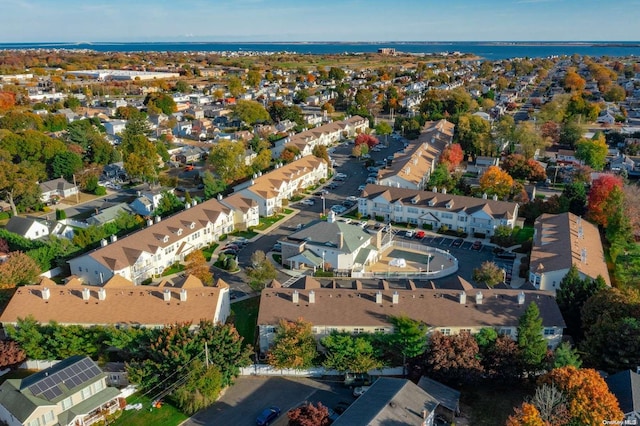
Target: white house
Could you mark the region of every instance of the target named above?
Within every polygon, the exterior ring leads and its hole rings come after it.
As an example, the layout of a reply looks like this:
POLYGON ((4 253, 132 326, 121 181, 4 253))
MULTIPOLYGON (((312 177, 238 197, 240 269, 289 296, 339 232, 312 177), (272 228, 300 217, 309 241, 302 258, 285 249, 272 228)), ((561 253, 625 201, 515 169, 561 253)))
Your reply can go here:
POLYGON ((174 188, 167 187, 153 186, 143 190, 138 191, 137 197, 130 205, 131 209, 135 211, 138 214, 145 216, 151 215, 154 210, 158 207, 164 193, 174 193, 174 188))
POLYGON ((115 136, 125 130, 127 122, 126 120, 111 120, 105 122, 104 125, 107 134, 115 136))
POLYGON ((78 193, 78 187, 75 185, 68 182, 64 178, 60 177, 60 178, 40 183, 39 185, 41 190, 41 200, 46 203, 56 198, 65 198, 69 197, 78 193))
POLYGON ((358 201, 358 210, 361 215, 373 218, 380 217, 386 222, 393 222, 408 223, 419 226, 427 225, 435 230, 445 227, 452 230, 457 230, 471 234, 477 233, 492 236, 498 226, 505 226, 513 228, 518 215, 518 204, 514 202, 508 202, 485 198, 478 198, 449 194, 445 192, 427 191, 388 187, 377 185, 367 185, 358 201))
POLYGON ((69 261, 71 274, 79 277, 85 283, 96 285, 102 284, 117 274, 137 284, 149 278, 160 275, 163 270, 174 263, 182 261, 187 254, 194 250, 202 248, 218 240, 222 234, 226 234, 234 230, 234 215, 231 210, 216 199, 212 199, 201 204, 187 205, 184 211, 162 220, 157 216, 154 224, 150 219, 147 227, 121 239, 112 236, 110 242, 102 240, 100 248, 69 261))
POLYGON ((49 225, 44 221, 33 218, 16 216, 13 216, 7 224, 5 228, 6 230, 31 240, 41 239, 49 235, 50 231, 49 225))

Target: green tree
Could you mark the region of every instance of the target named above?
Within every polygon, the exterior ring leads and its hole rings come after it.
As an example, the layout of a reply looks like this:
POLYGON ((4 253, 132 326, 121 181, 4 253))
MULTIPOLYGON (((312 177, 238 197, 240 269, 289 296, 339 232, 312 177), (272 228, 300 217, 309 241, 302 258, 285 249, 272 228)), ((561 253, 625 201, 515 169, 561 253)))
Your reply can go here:
POLYGON ((216 179, 214 175, 208 170, 204 172, 202 180, 204 187, 204 199, 210 199, 223 192, 226 188, 225 183, 220 179, 216 179))
POLYGON ((473 280, 480 284, 484 284, 490 287, 493 287, 498 284, 504 282, 504 270, 498 267, 494 262, 490 261, 484 261, 480 267, 473 270, 473 280))
POLYGON ((594 139, 581 139, 576 145, 576 150, 575 154, 576 158, 583 160, 585 164, 597 171, 602 171, 606 163, 606 157, 608 153, 608 147, 603 136, 600 132, 598 137, 594 137, 594 139))
POLYGON ((150 109, 158 108, 163 114, 170 115, 177 111, 177 106, 171 95, 164 93, 158 92, 153 93, 149 93, 145 99, 144 104, 150 109))
POLYGON ((51 162, 51 178, 62 177, 69 181, 73 181, 73 175, 82 169, 83 165, 82 157, 72 152, 68 151, 56 155, 51 162))
POLYGON ((527 307, 525 311, 519 320, 517 340, 521 353, 523 364, 534 371, 539 368, 547 352, 547 344, 543 336, 543 328, 539 310, 535 302, 531 302, 527 307))
POLYGON ((73 111, 75 111, 79 108, 81 104, 79 100, 75 97, 71 96, 68 96, 64 102, 64 104, 65 108, 69 108, 73 111))
POLYGON ((23 165, 16 165, 11 162, 0 159, 0 193, 11 207, 13 216, 17 215, 17 205, 25 207, 33 207, 35 203, 39 203, 40 193, 40 189, 36 182, 38 181, 37 171, 27 164, 23 165))
POLYGON ((170 215, 180 210, 184 209, 184 203, 174 194, 170 192, 164 191, 160 199, 157 207, 154 213, 162 217, 170 215))
POLYGON ((243 143, 223 140, 213 146, 210 151, 208 159, 208 163, 212 166, 219 178, 228 183, 232 182, 246 175, 247 170, 243 160, 244 160, 245 147, 243 143))
POLYGON ((304 369, 312 366, 317 356, 316 342, 312 332, 312 325, 301 318, 294 322, 282 319, 277 329, 273 344, 267 354, 267 363, 273 367, 279 369, 289 368, 298 369, 304 369))
POLYGON ((346 73, 343 69, 336 67, 331 67, 328 73, 328 77, 339 82, 346 78, 346 73))
POLYGON ((242 82, 239 78, 235 76, 231 76, 228 81, 227 84, 228 89, 232 97, 236 98, 245 92, 245 90, 244 86, 242 82))
POLYGON ((266 122, 270 120, 269 114, 262 104, 256 101, 248 100, 238 100, 236 104, 233 108, 233 116, 238 119, 250 125, 262 122, 266 122))
POLYGON ((581 126, 577 122, 572 120, 564 124, 560 132, 559 144, 566 145, 573 149, 582 136, 583 131, 581 126))
POLYGON ((565 185, 562 193, 562 197, 566 198, 569 202, 569 212, 579 216, 583 216, 586 212, 587 194, 586 188, 584 184, 580 182, 573 182, 565 185))
POLYGON ((625 100, 626 96, 626 92, 624 88, 616 84, 617 85, 612 85, 610 89, 606 93, 605 91, 604 97, 605 101, 610 102, 620 102, 625 100))
POLYGON ((222 389, 222 376, 217 367, 213 366, 208 367, 200 360, 196 358, 191 365, 185 383, 178 387, 172 394, 172 399, 176 401, 178 408, 187 415, 192 415, 214 403, 218 398, 222 389))
POLYGON ((402 360, 403 368, 406 368, 407 360, 420 356, 427 350, 427 336, 428 327, 424 323, 412 319, 406 316, 392 316, 388 318, 394 328, 393 332, 389 337, 389 342, 396 352, 402 356, 402 360))
POLYGON ((572 336, 575 341, 581 341, 583 335, 582 331, 581 311, 584 305, 590 297, 602 290, 607 286, 601 276, 594 280, 587 278, 581 278, 576 266, 573 264, 567 273, 560 282, 559 287, 556 292, 556 300, 567 326, 568 334, 572 336))
POLYGON ((233 380, 239 375, 241 367, 248 366, 251 362, 251 357, 253 353, 253 349, 250 345, 245 343, 233 324, 215 324, 211 321, 200 321, 196 336, 202 346, 207 342, 209 350, 209 356, 210 364, 216 366, 222 374, 222 383, 223 387, 227 387, 233 384, 233 380))
POLYGON ((576 368, 581 368, 582 362, 576 349, 571 347, 571 344, 567 342, 562 342, 556 349, 554 353, 553 364, 553 368, 560 368, 568 366, 572 366, 576 368))
POLYGON ((542 150, 545 146, 545 141, 536 130, 532 122, 523 122, 518 124, 513 135, 513 140, 515 144, 519 145, 522 152, 525 158, 529 159, 533 158, 537 151, 542 150))
POLYGON ((258 87, 262 79, 261 73, 257 70, 251 70, 247 73, 247 77, 246 81, 248 85, 254 88, 258 87))
POLYGON ((327 164, 331 163, 329 161, 329 156, 326 145, 317 145, 313 148, 312 153, 315 157, 323 159, 327 164))
POLYGON ((444 163, 439 163, 436 167, 430 176, 427 186, 428 189, 432 189, 434 186, 438 189, 446 188, 449 191, 455 187, 456 182, 454 176, 450 173, 446 164, 444 163))
POLYGON ((271 164, 272 158, 272 153, 270 149, 264 149, 259 151, 257 155, 253 161, 251 167, 254 172, 264 171, 268 169, 271 164))
POLYGON ((276 278, 277 272, 272 262, 268 259, 263 251, 257 250, 251 254, 251 266, 247 268, 247 274, 251 280, 249 285, 256 290, 260 290, 264 288, 267 283, 276 278))
POLYGON ((379 368, 383 365, 376 357, 375 351, 369 340, 362 336, 354 336, 347 333, 334 331, 328 336, 324 337, 321 341, 322 346, 326 349, 324 367, 330 369, 334 369, 341 372, 365 373, 370 370, 379 368))

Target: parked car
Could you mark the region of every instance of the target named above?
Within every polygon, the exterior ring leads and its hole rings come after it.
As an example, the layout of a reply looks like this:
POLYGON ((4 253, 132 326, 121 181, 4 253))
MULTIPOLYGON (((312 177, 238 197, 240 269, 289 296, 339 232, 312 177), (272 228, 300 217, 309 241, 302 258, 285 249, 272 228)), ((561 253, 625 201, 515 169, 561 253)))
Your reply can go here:
POLYGON ((482 242, 479 240, 477 240, 472 244, 471 249, 473 250, 477 250, 479 251, 482 247, 482 242))
POLYGON ((346 387, 353 388, 361 386, 369 386, 372 382, 372 378, 369 374, 365 373, 345 373, 343 382, 346 387))
POLYGON ((237 256, 238 252, 237 250, 229 249, 225 249, 220 252, 220 254, 235 256, 237 256))
POLYGON ((280 242, 276 242, 272 248, 272 251, 276 252, 280 252, 282 249, 281 244, 280 242))
POLYGON ((413 230, 408 230, 407 232, 406 230, 405 236, 408 238, 413 238, 415 234, 415 231, 413 230))
POLYGON ((377 178, 375 177, 368 177, 366 181, 367 184, 375 184, 377 182, 377 178))
POLYGON ((364 394, 370 387, 371 386, 360 386, 353 389, 353 396, 356 397, 358 397, 364 394))
POLYGON ((221 249, 223 250, 227 250, 227 249, 231 250, 238 251, 242 248, 241 247, 240 245, 232 244, 227 244, 221 249))
POLYGON ((360 192, 364 190, 366 186, 367 185, 362 184, 364 185, 360 185, 358 188, 358 192, 359 190, 360 192))
POLYGON ((256 426, 264 426, 268 425, 280 415, 281 410, 278 407, 272 406, 271 407, 264 409, 256 419, 256 426))
POLYGON ((421 230, 417 230, 415 234, 415 238, 420 239, 424 238, 426 235, 425 231, 421 230))
POLYGON ((320 190, 314 193, 314 195, 319 196, 323 196, 329 193, 329 191, 324 189, 323 189, 321 190, 320 190))
POLYGON ((496 254, 496 258, 501 259, 512 260, 516 259, 517 255, 514 253, 506 251, 503 251, 503 252, 496 254))
POLYGON ((345 199, 348 201, 351 201, 355 203, 357 202, 358 198, 354 196, 349 196, 345 199))
POLYGON ((304 199, 300 201, 300 204, 309 206, 313 206, 315 204, 315 200, 311 199, 304 199))
POLYGON ((231 242, 234 244, 236 244, 242 246, 246 245, 250 242, 249 241, 247 238, 243 237, 237 237, 231 242))
POLYGON ((194 166, 192 165, 189 165, 185 166, 184 172, 185 171, 192 171, 194 170, 194 166))
POLYGON ((464 240, 461 238, 457 238, 452 244, 453 247, 459 247, 463 244, 464 240))
POLYGON ((340 178, 342 179, 347 178, 347 174, 339 172, 340 173, 336 173, 335 176, 336 178, 340 178))
POLYGON ((343 213, 347 210, 346 209, 344 206, 340 205, 335 205, 331 207, 331 209, 334 213, 339 214, 343 213))
POLYGON ((347 208, 348 208, 352 207, 355 203, 355 202, 347 200, 346 200, 342 202, 342 205, 347 208))

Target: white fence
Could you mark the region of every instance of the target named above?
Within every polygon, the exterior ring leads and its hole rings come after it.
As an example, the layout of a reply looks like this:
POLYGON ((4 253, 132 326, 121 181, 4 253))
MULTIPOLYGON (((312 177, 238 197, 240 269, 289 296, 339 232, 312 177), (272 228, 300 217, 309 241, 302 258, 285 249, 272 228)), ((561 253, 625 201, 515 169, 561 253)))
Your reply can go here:
POLYGON ((65 218, 67 219, 60 220, 59 222, 69 226, 85 229, 89 227, 90 225, 86 222, 76 220, 69 218, 65 218))
POLYGON ((27 360, 21 364, 18 368, 21 369, 37 370, 41 370, 49 368, 55 365, 61 361, 59 360, 27 360))
MULTIPOLYGON (((277 369, 265 364, 254 364, 254 365, 240 369, 240 375, 247 376, 282 376, 305 377, 339 376, 341 376, 345 373, 335 370, 331 370, 320 367, 314 367, 307 369, 302 369, 298 370, 294 369, 277 369)), ((368 373, 373 376, 399 376, 403 374, 403 367, 391 367, 389 368, 370 370, 368 373)))
POLYGON ((48 278, 52 278, 52 277, 60 275, 63 271, 61 267, 56 267, 40 274, 40 276, 48 278))

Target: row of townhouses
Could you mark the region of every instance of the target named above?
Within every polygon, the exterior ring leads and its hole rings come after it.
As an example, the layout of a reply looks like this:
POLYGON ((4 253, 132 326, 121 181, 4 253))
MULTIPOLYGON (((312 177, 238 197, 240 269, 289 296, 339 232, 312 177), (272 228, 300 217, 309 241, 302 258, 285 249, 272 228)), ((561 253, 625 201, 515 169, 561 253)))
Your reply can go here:
POLYGON ((286 137, 276 142, 272 150, 272 157, 275 159, 279 158, 286 146, 296 146, 300 151, 302 156, 311 155, 315 146, 322 145, 326 146, 339 141, 353 136, 357 133, 365 132, 369 125, 368 119, 358 116, 353 116, 347 119, 330 123, 286 137))
POLYGON ((385 222, 409 223, 418 226, 426 225, 435 230, 443 228, 465 232, 470 234, 479 233, 489 236, 493 235, 497 226, 505 226, 513 228, 518 215, 518 203, 501 201, 496 198, 490 199, 448 194, 444 189, 439 193, 435 187, 432 191, 424 191, 369 184, 365 188, 358 202, 358 211, 362 216, 374 218, 382 217, 385 222))
POLYGON ((396 153, 390 166, 381 170, 378 175, 378 184, 400 188, 420 189, 424 188, 437 164, 444 148, 452 142, 454 133, 454 124, 444 120, 426 123, 418 139, 410 143, 403 152, 396 153))
POLYGON ((364 333, 392 333, 394 329, 389 317, 404 315, 429 325, 429 333, 437 330, 446 335, 456 334, 462 331, 476 333, 485 327, 493 327, 500 333, 516 338, 519 319, 529 304, 535 302, 540 311, 545 339, 550 347, 556 347, 561 341, 565 323, 552 293, 529 290, 505 289, 477 289, 459 277, 463 284, 460 290, 417 288, 410 280, 405 288, 391 288, 387 282, 381 280, 377 286, 366 286, 360 281, 338 284, 334 281, 324 286, 314 278, 302 277, 290 287, 283 287, 276 281, 262 292, 258 320, 260 350, 264 352, 271 346, 281 319, 292 321, 302 318, 311 323, 314 336, 319 339, 337 330, 355 334, 364 333))

